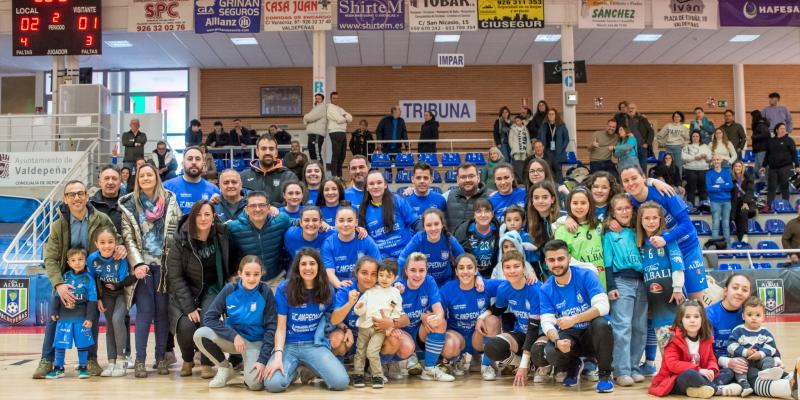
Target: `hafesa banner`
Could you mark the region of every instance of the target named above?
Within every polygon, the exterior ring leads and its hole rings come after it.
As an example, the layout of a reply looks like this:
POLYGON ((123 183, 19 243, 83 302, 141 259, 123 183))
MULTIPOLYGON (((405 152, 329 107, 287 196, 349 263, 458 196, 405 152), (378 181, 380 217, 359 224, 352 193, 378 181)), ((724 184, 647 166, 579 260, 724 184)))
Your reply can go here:
POLYGON ((332 30, 333 14, 336 7, 335 1, 323 0, 264 0, 264 31, 299 31, 332 30))
POLYGON ((409 14, 409 30, 412 32, 439 32, 472 31, 477 30, 477 0, 409 0, 408 12, 409 14))
POLYGON ((190 31, 194 30, 194 0, 128 0, 128 32, 160 32, 183 31, 190 31))

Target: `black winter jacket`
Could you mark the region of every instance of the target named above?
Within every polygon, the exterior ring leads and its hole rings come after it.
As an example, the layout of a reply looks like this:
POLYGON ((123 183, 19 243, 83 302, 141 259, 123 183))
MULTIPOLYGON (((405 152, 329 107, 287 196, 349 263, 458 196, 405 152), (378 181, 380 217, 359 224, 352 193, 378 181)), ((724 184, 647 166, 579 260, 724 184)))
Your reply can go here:
POLYGON ((763 119, 752 125, 752 149, 754 153, 763 152, 767 151, 768 143, 771 136, 769 129, 769 122, 763 119))

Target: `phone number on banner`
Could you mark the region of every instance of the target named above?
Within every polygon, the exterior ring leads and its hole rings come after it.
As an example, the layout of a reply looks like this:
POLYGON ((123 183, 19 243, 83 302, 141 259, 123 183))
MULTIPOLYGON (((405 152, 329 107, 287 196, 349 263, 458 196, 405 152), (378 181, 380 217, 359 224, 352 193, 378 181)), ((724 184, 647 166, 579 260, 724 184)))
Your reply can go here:
POLYGON ((144 32, 181 31, 186 30, 186 24, 180 23, 178 24, 170 24, 148 25, 136 25, 137 32, 144 32))

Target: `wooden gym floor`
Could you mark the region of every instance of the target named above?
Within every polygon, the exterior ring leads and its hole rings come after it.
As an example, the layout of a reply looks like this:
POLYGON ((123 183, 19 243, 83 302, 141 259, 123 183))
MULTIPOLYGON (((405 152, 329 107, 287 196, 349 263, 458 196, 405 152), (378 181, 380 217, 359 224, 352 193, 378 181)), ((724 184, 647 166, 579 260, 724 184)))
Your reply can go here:
MULTIPOLYGON (((67 353, 67 377, 59 380, 32 380, 30 376, 36 367, 40 357, 42 334, 2 328, 0 332, 0 399, 41 400, 57 398, 83 400, 136 399, 231 399, 263 399, 269 393, 248 391, 240 384, 234 384, 222 389, 209 390, 207 380, 200 379, 197 367, 193 378, 179 378, 177 367, 173 367, 172 374, 168 376, 151 375, 145 379, 134 379, 131 369, 126 377, 118 378, 93 377, 87 380, 77 380, 74 365, 77 356, 74 350, 67 353)), ((629 388, 616 387, 614 394, 599 394, 594 391, 594 383, 583 380, 580 388, 564 388, 556 384, 549 384, 516 388, 512 387, 512 377, 501 377, 495 382, 482 382, 479 373, 472 373, 467 377, 457 379, 454 383, 425 382, 414 376, 402 382, 390 382, 384 389, 376 390, 369 388, 358 389, 352 388, 343 392, 331 392, 324 389, 324 385, 318 384, 314 386, 295 384, 285 393, 276 396, 286 399, 344 399, 391 398, 414 399, 515 398, 522 399, 543 396, 552 399, 572 399, 576 397, 628 400, 648 397, 645 383, 629 388)), ((767 324, 776 337, 785 362, 790 365, 800 356, 800 322, 778 322, 773 320, 767 324)), ((101 366, 105 366, 105 342, 101 333, 99 357, 101 366)), ((241 377, 232 382, 241 384, 241 377)), ((148 354, 152 355, 152 340, 148 354)), ((152 359, 148 359, 148 365, 152 365, 152 359)), ((800 318, 788 318, 795 321, 800 318)))

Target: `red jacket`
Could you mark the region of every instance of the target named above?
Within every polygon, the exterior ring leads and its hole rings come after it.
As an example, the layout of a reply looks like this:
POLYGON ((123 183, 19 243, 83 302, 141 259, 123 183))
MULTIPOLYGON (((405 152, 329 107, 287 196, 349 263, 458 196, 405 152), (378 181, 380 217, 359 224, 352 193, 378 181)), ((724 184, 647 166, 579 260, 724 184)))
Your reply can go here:
POLYGON ((715 376, 719 376, 719 367, 713 351, 713 337, 707 340, 701 341, 699 346, 700 364, 696 365, 691 362, 687 344, 681 329, 671 330, 673 337, 664 350, 662 364, 658 373, 653 380, 648 391, 649 394, 661 397, 669 395, 672 391, 678 376, 683 372, 690 369, 696 370, 707 369, 714 371, 715 376))

